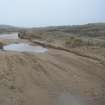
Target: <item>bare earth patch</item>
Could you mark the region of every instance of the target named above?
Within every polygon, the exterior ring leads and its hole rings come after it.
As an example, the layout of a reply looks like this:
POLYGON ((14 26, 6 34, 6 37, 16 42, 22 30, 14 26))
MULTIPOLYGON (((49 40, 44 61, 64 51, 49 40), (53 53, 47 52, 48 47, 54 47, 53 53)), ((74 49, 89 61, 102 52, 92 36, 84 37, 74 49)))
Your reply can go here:
POLYGON ((32 54, 23 53, 1 52, 0 55, 0 99, 1 105, 11 105, 9 104, 18 105, 69 105, 104 105, 105 103, 105 67, 104 67, 96 61, 74 55, 74 54, 52 49, 49 49, 49 52, 41 54, 37 54, 31 55, 32 54))

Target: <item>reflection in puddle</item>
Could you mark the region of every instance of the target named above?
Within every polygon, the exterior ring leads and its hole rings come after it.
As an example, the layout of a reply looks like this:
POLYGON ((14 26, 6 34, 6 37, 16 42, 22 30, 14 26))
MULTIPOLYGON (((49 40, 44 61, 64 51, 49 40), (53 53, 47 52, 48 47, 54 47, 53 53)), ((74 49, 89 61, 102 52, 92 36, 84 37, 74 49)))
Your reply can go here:
POLYGON ((4 46, 4 48, 3 49, 7 51, 11 51, 24 52, 28 52, 39 53, 43 53, 49 50, 40 46, 32 46, 28 44, 24 43, 20 43, 18 44, 12 44, 4 46))
POLYGON ((0 34, 0 39, 15 39, 13 40, 18 39, 20 39, 18 37, 18 33, 13 33, 11 34, 0 34))

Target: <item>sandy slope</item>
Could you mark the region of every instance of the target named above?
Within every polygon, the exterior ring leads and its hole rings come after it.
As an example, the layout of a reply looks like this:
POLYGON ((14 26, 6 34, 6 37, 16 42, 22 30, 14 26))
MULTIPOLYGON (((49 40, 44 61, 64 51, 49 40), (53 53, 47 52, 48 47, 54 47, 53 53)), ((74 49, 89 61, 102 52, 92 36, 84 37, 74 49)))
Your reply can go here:
POLYGON ((29 54, 25 53, 5 52, 0 52, 0 105, 105 105, 105 67, 100 64, 96 61, 78 56, 74 55, 74 54, 52 49, 49 49, 49 51, 45 53, 41 54, 29 54))

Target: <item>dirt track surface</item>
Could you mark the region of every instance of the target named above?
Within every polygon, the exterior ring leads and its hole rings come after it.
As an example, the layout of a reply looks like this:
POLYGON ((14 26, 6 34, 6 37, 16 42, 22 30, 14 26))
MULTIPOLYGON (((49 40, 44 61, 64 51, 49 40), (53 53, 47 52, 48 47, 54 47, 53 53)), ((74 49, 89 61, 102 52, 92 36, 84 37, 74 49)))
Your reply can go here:
POLYGON ((97 61, 89 59, 69 53, 62 51, 51 49, 49 49, 49 51, 45 53, 41 54, 29 54, 25 53, 5 52, 0 52, 0 105, 105 105, 105 67, 102 65, 97 61))

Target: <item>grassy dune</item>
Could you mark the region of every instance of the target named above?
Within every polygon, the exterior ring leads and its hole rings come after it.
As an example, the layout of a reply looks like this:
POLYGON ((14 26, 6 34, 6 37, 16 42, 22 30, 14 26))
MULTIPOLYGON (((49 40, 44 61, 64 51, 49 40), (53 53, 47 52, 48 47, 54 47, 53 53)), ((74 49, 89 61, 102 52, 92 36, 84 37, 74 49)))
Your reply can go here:
POLYGON ((105 60, 105 23, 95 23, 91 24, 70 26, 61 26, 53 27, 37 28, 33 28, 27 31, 22 32, 21 34, 21 38, 26 38, 26 39, 42 41, 42 42, 50 44, 57 46, 63 47, 80 53, 82 54, 91 55, 89 56, 94 56, 103 60, 105 60))

